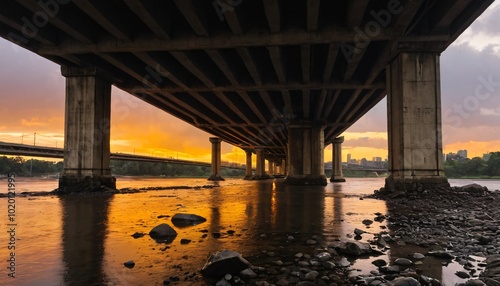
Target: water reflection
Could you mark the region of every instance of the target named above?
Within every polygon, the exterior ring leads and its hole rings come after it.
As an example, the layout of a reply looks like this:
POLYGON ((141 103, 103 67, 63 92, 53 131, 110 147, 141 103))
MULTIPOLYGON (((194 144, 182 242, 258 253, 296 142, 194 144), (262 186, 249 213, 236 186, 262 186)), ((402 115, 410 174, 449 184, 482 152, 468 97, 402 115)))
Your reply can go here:
POLYGON ((63 210, 63 224, 62 237, 64 270, 63 279, 65 285, 100 285, 105 284, 106 276, 103 270, 104 242, 106 237, 108 216, 108 209, 111 198, 109 195, 104 195, 76 196, 65 196, 60 198, 60 202, 63 210))

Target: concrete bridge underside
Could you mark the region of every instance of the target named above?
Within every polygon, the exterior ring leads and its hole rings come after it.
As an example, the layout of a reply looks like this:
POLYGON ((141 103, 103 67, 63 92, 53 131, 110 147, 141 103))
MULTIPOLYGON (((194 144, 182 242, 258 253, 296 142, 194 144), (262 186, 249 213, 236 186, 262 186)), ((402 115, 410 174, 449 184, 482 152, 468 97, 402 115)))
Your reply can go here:
POLYGON ((61 65, 63 75, 67 77, 66 100, 66 133, 64 185, 81 181, 85 176, 98 184, 113 185, 109 170, 109 109, 110 86, 114 85, 208 133, 258 156, 257 173, 264 178, 262 158, 267 158, 286 169, 288 183, 307 184, 325 184, 326 180, 323 170, 323 149, 388 94, 389 169, 391 176, 388 182, 391 186, 417 182, 446 183, 442 164, 439 56, 494 0, 390 0, 386 1, 272 0, 113 0, 108 1, 90 0, 18 0, 0 2, 0 36, 61 65))

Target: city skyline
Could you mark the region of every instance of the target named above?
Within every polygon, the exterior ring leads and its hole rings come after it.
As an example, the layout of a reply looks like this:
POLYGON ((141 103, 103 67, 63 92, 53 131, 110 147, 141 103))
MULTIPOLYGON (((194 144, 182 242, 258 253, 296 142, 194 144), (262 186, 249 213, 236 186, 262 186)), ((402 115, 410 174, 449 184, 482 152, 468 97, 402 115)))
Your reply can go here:
MULTIPOLYGON (((487 151, 500 150, 500 128, 498 122, 500 115, 500 58, 497 54, 500 50, 500 35, 497 28, 500 24, 500 5, 494 2, 441 57, 441 80, 443 136, 443 154, 461 149, 467 149, 470 157, 482 156, 487 151)), ((20 143, 25 140, 33 140, 32 134, 38 133, 37 141, 48 145, 53 141, 52 147, 63 142, 65 78, 60 74, 59 66, 0 38, 0 108, 3 120, 0 124, 0 140, 20 143)), ((112 93, 111 148, 113 152, 149 154, 160 156, 173 156, 179 154, 179 158, 210 161, 210 149, 209 134, 195 128, 114 87, 112 93)), ((344 133, 343 162, 349 152, 357 158, 387 157, 387 137, 386 100, 384 99, 344 133)), ((222 150, 222 160, 244 162, 244 151, 223 143, 222 150)), ((331 146, 326 146, 324 160, 331 161, 331 146)))

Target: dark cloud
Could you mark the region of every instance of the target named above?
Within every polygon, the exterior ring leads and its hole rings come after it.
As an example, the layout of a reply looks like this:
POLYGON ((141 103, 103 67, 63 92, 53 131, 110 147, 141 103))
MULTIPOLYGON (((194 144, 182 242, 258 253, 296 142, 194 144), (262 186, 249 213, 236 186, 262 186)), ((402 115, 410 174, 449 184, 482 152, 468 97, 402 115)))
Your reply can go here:
MULTIPOLYGON (((449 127, 459 128, 498 127, 499 117, 489 115, 481 114, 481 109, 496 109, 500 108, 500 57, 490 50, 477 51, 468 45, 464 44, 460 45, 452 46, 442 54, 441 59, 442 106, 443 118, 443 127, 446 131, 449 127)), ((499 133, 497 139, 500 139, 499 133)))

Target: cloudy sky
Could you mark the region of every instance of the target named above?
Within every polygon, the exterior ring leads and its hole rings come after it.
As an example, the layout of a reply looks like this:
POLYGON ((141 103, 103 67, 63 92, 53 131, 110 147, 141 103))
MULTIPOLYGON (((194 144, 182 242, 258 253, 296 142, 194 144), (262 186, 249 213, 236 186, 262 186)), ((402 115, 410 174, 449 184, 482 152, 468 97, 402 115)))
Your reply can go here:
MULTIPOLYGON (((441 55, 442 108, 444 152, 455 152, 459 149, 468 149, 469 157, 479 156, 489 151, 500 151, 500 3, 495 2, 460 38, 441 55)), ((60 72, 60 67, 34 54, 16 46, 0 38, 0 141, 32 144, 36 133, 36 145, 61 147, 63 143, 64 117, 64 89, 65 81, 60 72)), ((112 108, 111 147, 113 152, 123 152, 161 156, 169 156, 206 161, 210 161, 210 148, 209 135, 153 107, 118 89, 112 88, 112 108)), ((351 153, 353 158, 387 157, 386 112, 386 103, 384 99, 344 134, 343 155, 345 162, 347 153, 351 153)), ((244 152, 227 144, 223 144, 223 160, 244 162, 244 152)), ((331 146, 325 148, 325 161, 331 161, 331 146)))

